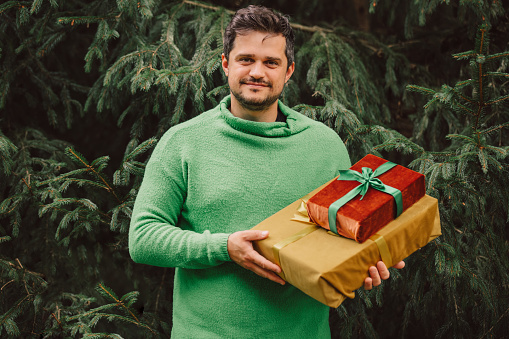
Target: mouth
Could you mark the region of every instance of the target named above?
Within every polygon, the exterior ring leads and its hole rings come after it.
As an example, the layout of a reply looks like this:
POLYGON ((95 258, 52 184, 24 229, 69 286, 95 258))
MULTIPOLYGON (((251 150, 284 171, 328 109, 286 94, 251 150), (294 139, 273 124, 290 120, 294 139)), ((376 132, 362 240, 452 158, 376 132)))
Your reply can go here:
POLYGON ((271 87, 270 83, 262 81, 251 81, 241 80, 240 83, 242 85, 247 85, 251 87, 263 88, 264 87, 271 87))

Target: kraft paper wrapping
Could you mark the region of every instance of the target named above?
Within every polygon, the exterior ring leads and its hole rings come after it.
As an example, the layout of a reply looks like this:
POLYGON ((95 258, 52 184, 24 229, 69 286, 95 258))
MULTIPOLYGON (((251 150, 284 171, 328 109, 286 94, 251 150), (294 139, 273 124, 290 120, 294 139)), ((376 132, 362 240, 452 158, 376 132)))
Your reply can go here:
MULTIPOLYGON (((283 272, 281 276, 289 283, 315 299, 331 307, 336 308, 347 298, 355 298, 354 291, 362 286, 365 279, 368 275, 368 268, 374 265, 381 259, 378 247, 372 239, 362 243, 358 243, 353 240, 331 234, 323 228, 316 226, 317 230, 283 247, 279 252, 280 265, 283 272)), ((377 232, 386 242, 390 250, 393 262, 390 266, 406 258, 411 254, 432 240, 441 235, 440 221, 438 207, 438 200, 426 195, 410 207, 397 218, 377 232)), ((306 228, 310 227, 309 223, 292 220, 301 203, 300 199, 258 224, 252 229, 269 230, 269 237, 263 240, 254 242, 255 249, 272 262, 276 262, 273 250, 274 245, 306 228)), ((315 195, 323 186, 310 193, 315 195)))

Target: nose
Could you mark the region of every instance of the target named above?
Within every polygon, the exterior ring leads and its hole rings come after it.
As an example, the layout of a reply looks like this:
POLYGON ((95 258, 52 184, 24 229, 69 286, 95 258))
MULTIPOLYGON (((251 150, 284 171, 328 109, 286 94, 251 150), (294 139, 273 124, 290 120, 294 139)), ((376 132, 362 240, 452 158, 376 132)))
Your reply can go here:
POLYGON ((263 68, 264 66, 262 62, 257 62, 253 63, 251 68, 250 71, 250 76, 256 79, 260 79, 264 77, 264 72, 263 68))

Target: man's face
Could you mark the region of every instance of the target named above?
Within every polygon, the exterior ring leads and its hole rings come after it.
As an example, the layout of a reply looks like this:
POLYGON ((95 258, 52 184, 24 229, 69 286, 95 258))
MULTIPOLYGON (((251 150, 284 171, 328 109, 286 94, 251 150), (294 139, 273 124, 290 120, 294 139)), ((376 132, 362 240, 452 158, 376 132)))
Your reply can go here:
POLYGON ((282 34, 275 35, 262 32, 253 31, 243 35, 237 35, 234 42, 234 46, 229 55, 229 61, 222 55, 222 65, 226 75, 228 76, 228 81, 232 96, 232 104, 235 99, 243 108, 252 111, 262 111, 267 109, 276 102, 283 90, 284 86, 294 71, 294 64, 287 68, 287 59, 285 54, 286 40, 282 34))

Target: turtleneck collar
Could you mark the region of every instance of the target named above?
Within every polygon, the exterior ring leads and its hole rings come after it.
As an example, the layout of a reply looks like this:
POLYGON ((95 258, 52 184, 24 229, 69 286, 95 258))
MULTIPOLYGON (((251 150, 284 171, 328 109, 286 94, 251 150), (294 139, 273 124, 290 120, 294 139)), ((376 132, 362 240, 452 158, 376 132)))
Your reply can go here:
POLYGON ((307 127, 303 120, 303 116, 299 113, 289 108, 278 100, 278 108, 286 117, 286 122, 256 122, 236 117, 229 111, 231 100, 231 96, 229 95, 220 102, 220 115, 226 122, 229 125, 236 130, 250 134, 265 137, 283 137, 298 133, 306 129, 307 127))

